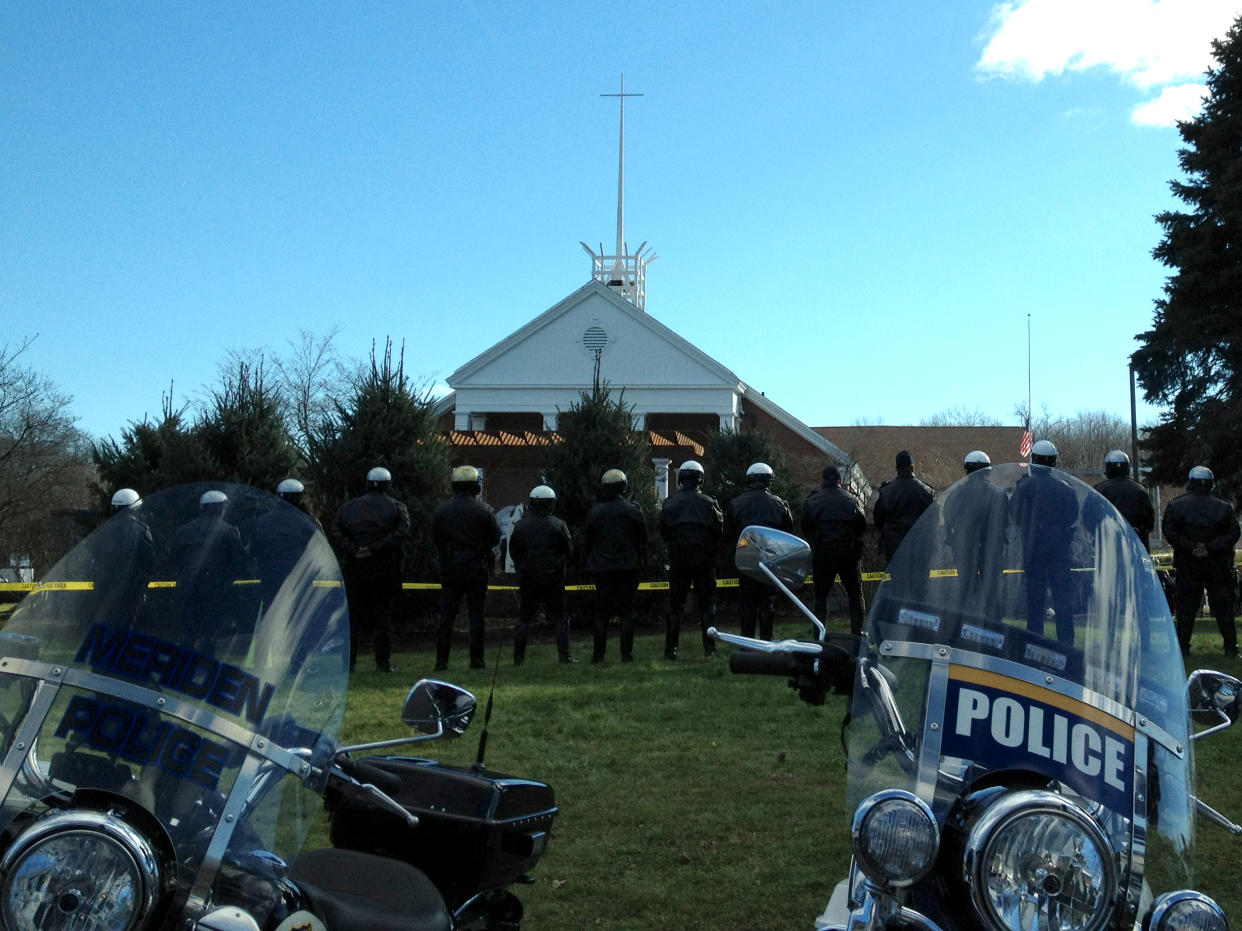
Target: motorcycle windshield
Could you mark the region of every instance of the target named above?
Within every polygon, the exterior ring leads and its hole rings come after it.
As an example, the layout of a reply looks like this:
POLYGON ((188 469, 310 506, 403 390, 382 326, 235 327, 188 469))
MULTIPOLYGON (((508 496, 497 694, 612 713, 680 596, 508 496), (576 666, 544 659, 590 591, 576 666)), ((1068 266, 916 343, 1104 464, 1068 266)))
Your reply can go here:
POLYGON ((298 849, 320 808, 303 801, 299 780, 323 764, 339 736, 348 679, 348 617, 340 571, 330 546, 315 521, 296 507, 254 488, 219 483, 168 488, 111 517, 59 562, 17 608, 0 636, 0 730, 3 734, 1 829, 14 836, 30 821, 51 809, 120 809, 177 865, 179 886, 208 886, 238 858, 262 849, 287 856, 298 849))
POLYGON ((938 496, 902 542, 877 592, 867 620, 869 662, 861 663, 851 711, 849 787, 854 805, 876 790, 896 786, 910 789, 930 804, 942 826, 958 801, 975 789, 997 785, 1027 788, 1052 787, 1075 800, 1103 825, 1132 889, 1144 878, 1153 893, 1189 886, 1193 818, 1191 749, 1183 663, 1165 595, 1144 546, 1114 507, 1091 487, 1056 469, 1008 463, 972 473, 938 496))

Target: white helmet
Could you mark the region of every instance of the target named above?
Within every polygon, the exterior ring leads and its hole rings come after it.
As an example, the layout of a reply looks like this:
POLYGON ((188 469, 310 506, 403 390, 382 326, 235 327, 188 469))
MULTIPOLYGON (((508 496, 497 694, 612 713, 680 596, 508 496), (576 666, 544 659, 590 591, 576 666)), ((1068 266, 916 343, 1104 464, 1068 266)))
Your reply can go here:
POLYGON ((1190 489, 1199 489, 1210 491, 1214 483, 1214 475, 1210 468, 1198 464, 1190 469, 1188 477, 1188 483, 1187 487, 1190 489))
POLYGON ((1128 455, 1123 451, 1119 449, 1114 449, 1107 453, 1105 460, 1105 465, 1104 470, 1107 477, 1120 477, 1128 474, 1130 470, 1130 460, 1128 455))
POLYGON ((626 474, 620 469, 612 468, 605 471, 601 479, 601 487, 607 492, 616 492, 620 494, 624 494, 628 488, 628 480, 626 474))
POLYGON ((140 495, 134 489, 128 488, 123 488, 116 491, 111 499, 111 507, 113 511, 117 511, 131 507, 140 501, 140 495))
POLYGON ((479 470, 472 465, 464 464, 454 468, 451 473, 450 484, 454 492, 468 493, 474 495, 481 493, 482 487, 482 478, 479 470))
POLYGON ((1047 440, 1041 440, 1034 443, 1031 453, 1031 459, 1032 463, 1051 467, 1056 465, 1058 452, 1054 444, 1047 440))
POLYGON ((964 470, 968 474, 978 470, 990 467, 991 463, 990 458, 983 450, 974 450, 967 453, 963 461, 964 470))
POLYGON ((533 488, 529 495, 529 505, 532 510, 541 513, 550 513, 554 507, 557 499, 555 491, 549 485, 541 484, 533 488))
POLYGON ((681 464, 678 470, 678 484, 683 486, 689 484, 698 485, 702 483, 705 475, 703 467, 700 463, 694 460, 687 460, 681 464))
POLYGON ((225 505, 228 501, 228 497, 224 492, 214 489, 205 492, 201 495, 199 501, 200 507, 206 507, 214 505, 225 505))
POLYGON ((386 468, 377 466, 369 470, 366 477, 367 483, 390 483, 392 480, 391 472, 386 468))
POLYGON ((759 484, 765 487, 769 486, 773 480, 774 476, 774 471, 767 463, 761 462, 757 462, 750 465, 746 472, 747 484, 759 484))
POLYGON ((276 492, 280 496, 289 495, 303 494, 305 490, 303 484, 298 480, 294 478, 286 478, 277 485, 276 492))

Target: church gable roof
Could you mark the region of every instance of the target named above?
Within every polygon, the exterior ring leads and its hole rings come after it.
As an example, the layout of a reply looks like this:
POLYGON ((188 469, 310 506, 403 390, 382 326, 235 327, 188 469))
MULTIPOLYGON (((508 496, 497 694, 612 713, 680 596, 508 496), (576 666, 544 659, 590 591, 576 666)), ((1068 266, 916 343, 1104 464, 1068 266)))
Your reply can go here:
POLYGON ((563 385, 576 388, 593 381, 596 349, 601 350, 601 379, 618 385, 641 384, 674 387, 726 387, 736 391, 741 383, 735 374, 677 334, 597 281, 593 280, 453 372, 445 381, 455 390, 490 386, 563 385))

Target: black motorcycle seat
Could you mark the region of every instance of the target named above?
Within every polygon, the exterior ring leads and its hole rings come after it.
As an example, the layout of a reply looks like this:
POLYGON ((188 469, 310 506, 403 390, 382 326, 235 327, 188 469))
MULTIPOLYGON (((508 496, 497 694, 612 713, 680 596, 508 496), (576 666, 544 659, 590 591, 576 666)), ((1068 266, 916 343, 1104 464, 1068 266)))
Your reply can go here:
POLYGON ((367 853, 326 847, 303 854, 293 864, 289 876, 306 894, 313 912, 323 920, 331 931, 450 931, 452 920, 440 893, 425 874, 407 863, 367 853))

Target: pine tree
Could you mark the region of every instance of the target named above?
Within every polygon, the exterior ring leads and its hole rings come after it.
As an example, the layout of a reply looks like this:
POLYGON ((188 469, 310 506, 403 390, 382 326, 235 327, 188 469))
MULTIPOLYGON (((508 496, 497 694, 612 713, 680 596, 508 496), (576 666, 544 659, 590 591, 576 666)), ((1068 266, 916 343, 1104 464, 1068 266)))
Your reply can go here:
POLYGON ((1178 125, 1185 147, 1179 150, 1179 162, 1186 179, 1169 182, 1172 192, 1190 208, 1187 212, 1165 211, 1156 217, 1165 234, 1152 255, 1173 271, 1163 286, 1163 297, 1155 301, 1154 327, 1138 336, 1141 346, 1131 359, 1147 399, 1169 407, 1144 441, 1155 481, 1182 485, 1192 464, 1210 465, 1224 490, 1235 495, 1242 487, 1242 379, 1242 157, 1242 20, 1238 20, 1223 39, 1212 43, 1217 64, 1207 75, 1208 95, 1200 115, 1178 125))
POLYGON ((650 525, 655 509, 654 474, 650 459, 650 445, 644 432, 634 430, 632 407, 624 403, 623 394, 613 399, 608 383, 599 383, 589 392, 582 392, 578 401, 558 416, 560 442, 547 446, 540 462, 544 480, 557 494, 557 513, 577 535, 585 525, 586 515, 597 499, 603 473, 609 469, 619 469, 626 473, 631 494, 642 506, 650 525))
POLYGON ((348 400, 340 404, 311 441, 312 458, 309 470, 313 486, 319 496, 323 526, 331 528, 340 504, 365 490, 365 476, 372 467, 383 466, 392 473, 390 494, 408 506, 412 528, 407 553, 407 573, 415 575, 432 571, 434 555, 429 532, 435 506, 448 491, 450 452, 433 414, 434 401, 428 391, 415 390, 404 372, 403 351, 394 362, 392 341, 387 339, 383 354, 378 359, 373 346, 369 367, 356 375, 348 400))

